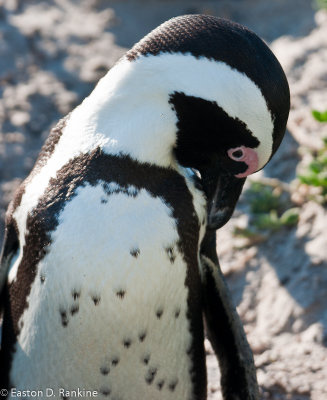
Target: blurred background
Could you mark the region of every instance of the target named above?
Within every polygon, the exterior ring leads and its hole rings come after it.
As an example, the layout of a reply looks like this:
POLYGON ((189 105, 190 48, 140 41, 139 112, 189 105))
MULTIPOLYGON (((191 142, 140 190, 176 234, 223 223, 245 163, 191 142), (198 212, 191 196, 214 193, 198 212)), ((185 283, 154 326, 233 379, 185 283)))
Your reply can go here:
MULTIPOLYGON (((266 41, 279 59, 289 80, 292 105, 287 134, 281 148, 267 168, 249 179, 233 218, 218 234, 217 251, 253 350, 263 399, 327 400, 327 390, 327 139, 327 1, 295 0, 218 0, 214 1, 152 0, 117 1, 99 0, 0 0, 0 245, 3 239, 5 210, 17 187, 30 171, 42 144, 55 123, 83 100, 92 90, 97 82, 126 50, 156 26, 174 16, 193 13, 203 13, 228 18, 248 26, 266 41)), ((209 399, 221 400, 217 363, 210 347, 207 342, 208 386, 209 399)))

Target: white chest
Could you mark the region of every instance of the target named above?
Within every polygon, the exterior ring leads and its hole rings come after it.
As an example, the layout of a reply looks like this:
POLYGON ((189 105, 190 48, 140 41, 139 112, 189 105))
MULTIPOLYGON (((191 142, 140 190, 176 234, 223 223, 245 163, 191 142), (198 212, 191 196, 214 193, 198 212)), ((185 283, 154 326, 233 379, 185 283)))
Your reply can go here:
POLYGON ((187 269, 183 257, 178 248, 178 234, 172 212, 162 199, 153 197, 146 191, 133 188, 123 189, 116 184, 100 184, 96 186, 87 185, 78 189, 77 196, 67 203, 60 215, 60 223, 51 236, 52 242, 49 252, 38 265, 37 275, 28 298, 29 306, 20 319, 21 330, 12 365, 11 379, 15 387, 21 390, 53 388, 57 394, 60 387, 70 391, 80 388, 99 392, 99 396, 125 400, 154 399, 191 399, 190 364, 189 351, 191 340, 189 321, 186 316, 188 290, 185 283, 187 269))

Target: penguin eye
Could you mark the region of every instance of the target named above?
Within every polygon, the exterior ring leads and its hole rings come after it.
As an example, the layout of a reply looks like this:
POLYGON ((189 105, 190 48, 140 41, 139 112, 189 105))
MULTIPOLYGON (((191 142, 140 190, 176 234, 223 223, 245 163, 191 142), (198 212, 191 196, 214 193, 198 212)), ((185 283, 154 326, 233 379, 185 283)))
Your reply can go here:
POLYGON ((236 147, 238 148, 229 149, 227 153, 230 158, 236 161, 239 161, 243 159, 244 157, 244 152, 242 148, 240 147, 236 147))

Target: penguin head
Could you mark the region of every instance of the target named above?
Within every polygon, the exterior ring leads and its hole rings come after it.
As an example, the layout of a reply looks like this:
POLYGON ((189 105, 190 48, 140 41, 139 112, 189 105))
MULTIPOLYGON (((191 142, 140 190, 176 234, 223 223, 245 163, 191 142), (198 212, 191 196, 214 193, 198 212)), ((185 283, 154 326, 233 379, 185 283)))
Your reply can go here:
MULTIPOLYGON (((186 15, 169 20, 147 35, 129 51, 118 65, 116 77, 121 83, 118 97, 130 101, 129 108, 138 114, 133 121, 134 128, 145 133, 145 137, 135 136, 134 154, 136 158, 165 165, 163 159, 175 160, 179 165, 199 171, 203 188, 208 200, 208 227, 215 229, 221 227, 231 216, 247 176, 263 168, 276 151, 284 135, 290 106, 289 87, 283 71, 278 61, 265 43, 255 34, 243 26, 224 19, 205 15, 186 15), (137 140, 141 142, 143 149, 137 153, 137 140), (137 81, 137 95, 133 90, 137 81)), ((129 141, 133 135, 129 134, 129 141)))

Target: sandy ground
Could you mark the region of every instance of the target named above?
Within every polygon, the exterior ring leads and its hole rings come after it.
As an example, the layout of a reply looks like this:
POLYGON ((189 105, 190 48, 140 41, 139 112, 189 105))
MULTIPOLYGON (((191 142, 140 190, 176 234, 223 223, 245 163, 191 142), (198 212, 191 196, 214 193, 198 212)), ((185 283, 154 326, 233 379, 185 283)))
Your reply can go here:
MULTIPOLYGON (((283 65, 291 86, 292 106, 287 135, 278 154, 264 172, 264 177, 275 177, 288 184, 296 177, 296 170, 307 161, 298 151, 299 147, 318 148, 322 137, 327 136, 327 128, 312 119, 311 108, 327 109, 327 15, 323 12, 315 12, 309 0, 281 0, 159 1, 51 0, 45 1, 3 0, 0 6, 0 244, 3 237, 3 220, 6 207, 19 183, 28 173, 49 130, 61 116, 67 113, 91 91, 97 81, 129 47, 150 30, 168 18, 187 13, 206 13, 229 18, 247 25, 268 42, 283 65)), ((247 198, 243 197, 233 219, 219 232, 217 244, 218 253, 253 350, 263 399, 327 400, 327 269, 327 210, 311 200, 301 203, 300 220, 296 227, 271 234, 259 245, 245 246, 233 237, 233 227, 244 225, 248 217, 247 198)), ((217 363, 208 344, 208 398, 212 400, 220 399, 217 363)))

